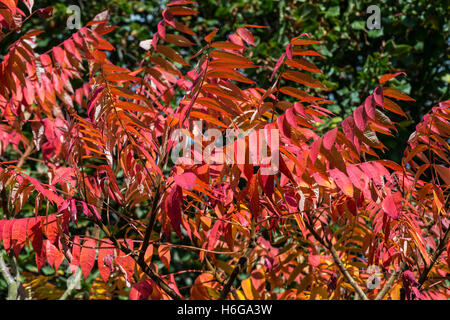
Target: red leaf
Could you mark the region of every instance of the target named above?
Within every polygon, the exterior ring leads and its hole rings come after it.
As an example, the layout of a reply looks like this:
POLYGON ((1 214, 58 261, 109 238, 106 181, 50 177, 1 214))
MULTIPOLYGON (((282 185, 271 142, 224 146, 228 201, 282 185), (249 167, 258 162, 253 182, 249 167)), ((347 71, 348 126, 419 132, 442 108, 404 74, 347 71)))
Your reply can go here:
POLYGON ((180 175, 175 176, 174 179, 174 180, 176 184, 184 189, 188 190, 192 190, 196 183, 197 177, 193 172, 185 172, 180 175))
POLYGON ((95 262, 96 252, 96 240, 92 239, 89 239, 83 242, 80 257, 80 264, 83 275, 86 280, 88 276, 94 266, 95 262))
POLYGON ((297 127, 297 117, 294 112, 294 108, 290 108, 286 111, 285 115, 286 121, 287 119, 288 124, 295 128, 297 127))
POLYGON ((286 53, 283 53, 278 60, 276 64, 272 74, 270 78, 270 80, 271 82, 273 78, 279 68, 283 62, 286 55, 286 53))
POLYGON ((165 23, 164 21, 160 21, 157 26, 158 34, 161 38, 161 39, 165 39, 166 37, 165 23))
POLYGON ((331 130, 326 133, 323 139, 323 145, 325 149, 330 150, 334 144, 337 136, 338 129, 337 127, 331 130))
POLYGON ((167 10, 163 10, 163 15, 162 13, 165 22, 171 26, 175 28, 175 23, 174 16, 170 11, 166 9, 167 10))
POLYGON ((210 43, 216 34, 218 30, 218 28, 215 28, 213 31, 206 36, 204 38, 206 42, 210 43))
POLYGON ((244 25, 244 27, 251 28, 270 28, 267 26, 255 25, 251 24, 248 24, 244 25))
POLYGON ((52 267, 54 266, 55 256, 56 247, 49 241, 45 239, 44 244, 46 253, 46 257, 48 262, 52 267))
POLYGON ((236 31, 239 36, 247 43, 254 46, 255 44, 254 38, 252 34, 248 29, 244 28, 238 28, 236 31))
POLYGON ((357 215, 357 208, 355 200, 353 198, 349 198, 346 202, 347 207, 350 212, 355 216, 357 215))
POLYGON ((289 70, 282 73, 282 77, 289 80, 302 84, 306 86, 324 89, 326 89, 326 88, 321 82, 314 78, 304 73, 296 71, 289 70))
POLYGON ((416 100, 401 92, 396 89, 388 87, 387 87, 383 89, 384 95, 395 98, 399 100, 410 101, 416 101, 416 100))
POLYGON ((176 45, 180 47, 186 47, 194 45, 194 43, 193 43, 185 37, 179 34, 168 34, 168 33, 164 36, 166 36, 164 40, 168 42, 176 45))
POLYGON ((79 266, 80 261, 81 249, 79 236, 75 236, 73 241, 72 254, 72 260, 69 264, 70 270, 71 268, 72 273, 75 273, 77 270, 79 266))
POLYGON ((315 255, 312 254, 308 255, 308 262, 314 267, 318 267, 320 265, 321 261, 322 260, 320 255, 315 255))
POLYGON ((59 269, 60 266, 64 260, 65 256, 64 255, 60 250, 55 247, 54 256, 54 267, 55 271, 59 269))
POLYGON ((165 265, 169 271, 171 259, 171 255, 169 246, 165 245, 160 245, 158 248, 158 254, 162 263, 165 265))
POLYGON ((5 7, 8 7, 14 15, 16 15, 17 3, 17 1, 15 0, 0 0, 0 2, 1 2, 7 6, 5 7))
POLYGON ((213 250, 222 232, 223 228, 223 222, 221 221, 217 221, 210 230, 208 237, 208 250, 213 250))
POLYGON ((260 214, 259 203, 258 181, 258 174, 254 174, 251 179, 249 188, 250 202, 250 210, 252 214, 255 218, 258 218, 260 214))
POLYGON ((350 180, 347 176, 347 175, 337 169, 331 169, 333 170, 329 170, 330 175, 333 179, 337 185, 342 191, 344 194, 350 197, 353 197, 353 186, 350 180))
POLYGON ((148 280, 146 280, 132 285, 131 289, 130 290, 129 299, 132 300, 147 300, 148 298, 151 294, 153 290, 151 282, 148 280))
POLYGON ((15 222, 15 220, 7 220, 5 223, 3 230, 3 236, 2 234, 3 240, 3 245, 6 251, 9 252, 11 245, 12 240, 11 242, 12 229, 15 222))
POLYGON ((24 218, 22 219, 17 219, 13 226, 12 231, 12 236, 11 238, 12 242, 12 246, 16 255, 17 256, 21 250, 25 243, 27 236, 27 226, 28 218, 24 218))
POLYGON ((450 168, 447 168, 441 165, 436 164, 434 166, 436 170, 439 174, 442 179, 445 183, 445 184, 450 185, 450 168))
POLYGON ((57 241, 59 236, 58 228, 57 223, 57 219, 56 215, 50 215, 47 217, 41 217, 42 219, 42 224, 44 233, 51 243, 56 244, 57 241))
POLYGON ((400 107, 396 103, 389 99, 385 97, 384 100, 384 108, 394 113, 401 115, 406 118, 408 118, 407 116, 400 107))
POLYGON ((384 102, 383 89, 381 87, 377 87, 374 91, 373 94, 374 99, 377 104, 383 107, 384 106, 384 102))
POLYGON ((406 73, 404 72, 398 72, 394 74, 386 74, 381 76, 379 80, 380 85, 381 84, 387 81, 388 81, 393 78, 399 76, 397 75, 404 74, 406 77, 406 73))
POLYGON ((295 37, 292 39, 291 38, 291 43, 295 41, 304 35, 306 35, 309 39, 310 37, 311 36, 307 33, 303 33, 299 36, 295 37))
POLYGON ((52 49, 55 58, 58 63, 62 66, 64 65, 65 61, 65 51, 60 47, 57 46, 52 49))
POLYGON ((271 196, 274 192, 274 175, 264 175, 262 174, 260 175, 261 179, 261 186, 265 194, 270 198, 271 196))
POLYGON ((351 143, 352 141, 353 143, 355 134, 354 127, 354 121, 352 116, 348 116, 342 123, 342 125, 343 131, 348 140, 350 140, 351 143))
MULTIPOLYGON (((126 280, 127 282, 131 282, 134 272, 135 265, 135 261, 131 256, 127 255, 120 251, 120 255, 115 258, 114 262, 119 265, 122 271, 125 272, 126 280)), ((132 249, 133 251, 133 242, 129 239, 127 239, 126 241, 128 248, 132 249)))
POLYGON ((0 220, 0 243, 2 240, 3 231, 6 221, 8 220, 0 220))
POLYGON ((450 240, 447 245, 447 262, 449 269, 450 267, 450 240))
POLYGON ((41 221, 41 217, 36 217, 34 218, 30 218, 28 224, 28 237, 31 241, 33 248, 35 252, 36 264, 39 272, 45 263, 46 255, 45 248, 43 245, 43 238, 41 221))
POLYGON ((46 240, 45 243, 46 253, 47 259, 50 265, 51 266, 56 270, 54 271, 58 270, 59 267, 63 261, 65 256, 64 255, 57 247, 50 242, 51 241, 46 240))
MULTIPOLYGON (((49 18, 53 16, 53 7, 50 6, 45 8, 39 9, 38 8, 37 12, 40 18, 46 19, 49 18)), ((8 0, 10 1, 12 0, 8 0)))
POLYGON ((372 119, 376 118, 375 117, 375 103, 373 95, 370 95, 365 99, 364 106, 365 111, 368 116, 372 119))
POLYGON ((362 190, 364 187, 364 180, 365 176, 361 170, 355 165, 350 165, 346 167, 348 176, 354 186, 362 190))
POLYGON ((52 202, 57 204, 59 207, 64 201, 64 199, 49 189, 46 188, 36 179, 26 175, 27 174, 21 173, 29 180, 31 184, 33 184, 37 191, 39 192, 46 198, 52 202))
POLYGON ((114 251, 112 243, 110 240, 106 239, 100 245, 98 256, 98 261, 97 259, 99 272, 104 282, 107 282, 111 273, 111 266, 107 263, 105 263, 107 258, 112 260, 111 258, 114 254, 114 251))
POLYGON ((354 110, 353 114, 356 126, 357 126, 357 128, 363 132, 365 128, 367 123, 367 119, 366 115, 364 111, 364 107, 362 106, 360 106, 354 110))
POLYGON ((288 44, 286 47, 286 54, 289 60, 292 60, 293 58, 293 49, 291 44, 288 44))
POLYGON ((172 227, 179 237, 182 238, 181 230, 180 225, 181 227, 182 215, 181 209, 182 203, 182 188, 177 184, 171 191, 167 197, 165 203, 165 210, 169 217, 172 227))
POLYGON ((316 140, 311 144, 309 156, 313 164, 314 164, 320 151, 320 148, 322 144, 322 137, 320 137, 320 138, 316 140))

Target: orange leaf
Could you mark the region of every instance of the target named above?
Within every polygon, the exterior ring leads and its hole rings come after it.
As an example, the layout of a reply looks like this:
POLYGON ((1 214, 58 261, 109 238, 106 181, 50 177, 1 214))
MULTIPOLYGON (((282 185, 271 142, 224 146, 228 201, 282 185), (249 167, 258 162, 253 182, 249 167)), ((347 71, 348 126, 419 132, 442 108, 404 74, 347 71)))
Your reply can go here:
POLYGON ((450 185, 450 169, 445 167, 441 165, 437 165, 437 163, 434 167, 441 177, 445 184, 450 185))
POLYGON ((285 61, 287 62, 285 63, 290 66, 312 72, 318 73, 322 73, 323 72, 319 69, 313 64, 306 60, 299 58, 293 58, 295 59, 285 61))
POLYGON ((73 274, 75 274, 79 266, 81 251, 80 240, 79 236, 75 236, 73 241, 72 252, 72 259, 69 264, 69 266, 73 274))
POLYGON ((0 0, 0 2, 1 2, 7 6, 12 12, 15 16, 16 15, 17 3, 17 1, 13 0, 0 0))
POLYGON ((216 95, 220 97, 228 99, 233 101, 234 100, 238 100, 240 101, 244 99, 242 99, 236 96, 231 95, 234 93, 231 91, 226 91, 217 85, 210 84, 206 84, 202 86, 202 91, 206 91, 208 93, 216 95))
POLYGON ((382 207, 384 212, 390 217, 393 219, 397 219, 399 218, 402 206, 402 200, 401 195, 400 197, 398 193, 395 194, 387 195, 384 199, 382 203, 382 207))
POLYGON ((215 42, 211 43, 211 47, 214 48, 219 49, 238 50, 246 48, 244 47, 230 42, 220 41, 219 42, 215 42))
POLYGON ((398 72, 394 74, 386 74, 381 76, 379 80, 380 85, 381 84, 387 81, 388 81, 393 78, 399 76, 397 75, 404 74, 406 77, 406 73, 404 72, 398 72))
POLYGON ((238 28, 236 31, 239 36, 247 43, 254 46, 255 44, 254 38, 253 35, 248 29, 244 28, 238 28))
POLYGON ((13 248, 16 255, 17 256, 25 243, 27 236, 27 225, 28 219, 26 218, 22 218, 24 219, 16 219, 14 224, 12 228, 12 234, 11 239, 13 248))
POLYGON ((213 78, 221 78, 233 80, 245 83, 252 84, 254 83, 254 81, 244 76, 238 72, 234 70, 228 69, 217 69, 217 68, 207 72, 207 76, 213 78))
POLYGON ((165 245, 160 245, 158 248, 158 254, 162 263, 166 266, 167 269, 170 269, 170 265, 171 257, 170 250, 169 246, 165 245))
POLYGON ((281 76, 286 79, 300 83, 307 86, 318 88, 326 89, 326 87, 319 81, 313 78, 306 74, 297 71, 293 71, 289 70, 284 72, 281 76))
POLYGON ((297 88, 286 86, 279 88, 279 91, 287 95, 300 99, 305 99, 310 97, 310 95, 303 91, 297 88))
POLYGON ((400 107, 396 103, 391 100, 387 98, 384 98, 384 108, 392 112, 403 116, 407 118, 407 116, 400 107))
POLYGON ((117 103, 117 106, 123 109, 140 112, 145 113, 149 112, 150 110, 147 108, 134 103, 122 101, 121 101, 117 103))
POLYGON ((175 23, 174 28, 179 31, 190 35, 195 35, 195 32, 187 26, 175 20, 174 25, 175 23))
POLYGON ((194 43, 189 40, 185 37, 181 35, 173 34, 166 34, 165 40, 170 43, 174 44, 180 47, 188 47, 194 45, 194 43))
POLYGON ((223 51, 217 50, 215 50, 211 52, 211 57, 218 59, 220 60, 218 61, 230 61, 236 63, 240 63, 247 64, 251 63, 249 60, 241 56, 223 51))
POLYGON ((139 95, 128 89, 121 87, 111 87, 110 90, 112 94, 127 98, 139 100, 145 100, 145 98, 144 97, 139 95))
POLYGON ((216 28, 206 36, 205 35, 204 40, 208 42, 209 43, 210 43, 216 34, 218 30, 218 28, 216 28))
POLYGON ((267 26, 263 26, 257 25, 248 24, 244 25, 244 27, 251 28, 270 28, 267 26))
POLYGON ((294 45, 309 45, 321 43, 319 41, 309 40, 298 39, 296 40, 291 41, 291 44, 294 45))
POLYGON ((294 48, 293 51, 293 55, 310 56, 317 56, 323 58, 324 58, 324 56, 315 51, 311 50, 300 49, 298 48, 294 48))
POLYGON ((156 50, 158 52, 159 52, 168 58, 183 65, 187 66, 189 65, 179 53, 172 48, 164 45, 157 45, 156 50))
POLYGON ((107 74, 105 77, 106 80, 115 82, 122 81, 136 81, 140 80, 140 78, 128 75, 129 74, 119 73, 114 73, 110 74, 107 74))
POLYGON ((333 170, 329 170, 329 173, 337 185, 342 191, 344 194, 350 197, 353 197, 353 186, 349 178, 342 172, 337 169, 331 169, 333 170))
POLYGON ((200 112, 195 111, 191 111, 190 114, 192 117, 201 119, 214 124, 227 128, 227 126, 216 118, 211 116, 211 115, 200 112))
MULTIPOLYGON (((194 15, 198 13, 198 11, 187 7, 181 6, 172 6, 174 7, 170 7, 166 10, 168 11, 173 15, 194 15)), ((167 5, 170 6, 170 4, 167 5)))
POLYGON ((112 244, 110 240, 106 239, 100 245, 98 256, 98 267, 100 275, 105 283, 106 282, 107 282, 111 272, 110 266, 104 262, 108 263, 107 262, 109 258, 109 263, 112 263, 112 257, 114 253, 113 245, 112 244))
POLYGON ((392 97, 398 99, 398 100, 411 101, 416 101, 416 100, 401 92, 396 89, 388 87, 384 87, 383 90, 383 94, 386 96, 392 97))
POLYGON ((225 62, 220 60, 215 60, 211 62, 210 63, 209 65, 211 69, 216 68, 227 68, 232 69, 236 68, 240 69, 249 68, 256 68, 257 66, 249 62, 250 63, 246 63, 228 62, 229 61, 225 62))

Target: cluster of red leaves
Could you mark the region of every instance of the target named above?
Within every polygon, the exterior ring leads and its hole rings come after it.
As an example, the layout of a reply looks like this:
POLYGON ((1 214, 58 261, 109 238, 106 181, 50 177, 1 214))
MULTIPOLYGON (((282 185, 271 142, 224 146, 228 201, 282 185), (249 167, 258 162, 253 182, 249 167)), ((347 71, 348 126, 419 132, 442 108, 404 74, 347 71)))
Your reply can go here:
MULTIPOLYGON (((9 46, 0 67, 0 139, 3 155, 8 145, 21 159, 2 161, 0 171, 3 218, 0 222, 0 237, 6 250, 18 254, 25 245, 33 245, 39 270, 47 262, 57 270, 65 259, 74 273, 80 267, 85 278, 93 270, 96 261, 101 278, 106 282, 122 277, 131 285, 130 299, 161 299, 189 297, 195 299, 347 299, 355 295, 365 299, 400 298, 447 299, 450 293, 445 283, 449 268, 449 219, 447 210, 450 175, 448 165, 449 101, 442 102, 426 115, 410 139, 401 164, 379 158, 379 152, 387 150, 376 134, 392 135, 396 127, 388 116, 389 112, 405 116, 398 104, 391 99, 410 101, 414 99, 383 83, 400 74, 383 75, 377 88, 338 126, 320 136, 315 126, 333 115, 326 107, 331 101, 313 95, 314 91, 327 89, 313 74, 322 73, 308 58, 323 56, 309 47, 318 43, 305 34, 291 40, 274 68, 271 88, 263 89, 245 75, 245 69, 259 67, 244 56, 249 47, 257 44, 251 29, 264 33, 260 26, 248 25, 239 28, 224 41, 213 41, 217 29, 203 38, 205 45, 187 60, 180 49, 196 45, 187 37, 201 38, 178 17, 197 15, 194 1, 175 0, 168 4, 154 37, 139 44, 147 52, 136 70, 130 70, 114 65, 108 59, 108 52, 115 48, 103 37, 115 29, 108 25, 108 13, 104 12, 59 45, 42 54, 34 51, 35 38, 42 32, 30 30, 9 46), (168 156, 178 142, 171 139, 172 131, 181 127, 194 140, 193 121, 204 121, 205 128, 279 130, 280 142, 278 174, 265 176, 254 164, 172 164, 168 156), (180 293, 174 273, 161 274, 155 263, 156 258, 170 269, 172 247, 196 251, 203 266, 188 293, 180 293), (35 151, 42 155, 37 161, 47 169, 47 176, 27 174, 21 167, 35 151), (378 266, 382 271, 380 288, 372 289, 367 284, 369 266, 378 266), (97 231, 94 236, 76 227, 79 219, 89 220, 97 231), (22 209, 31 197, 34 201, 34 214, 22 209), (190 246, 170 242, 172 231, 190 246), (235 285, 237 273, 247 273, 249 277, 235 285), (69 226, 86 233, 75 235, 69 226), (75 79, 84 83, 74 90, 75 79), (138 210, 149 212, 139 219, 138 210)), ((20 30, 25 15, 14 0, 0 0, 0 40, 11 30, 20 30)), ((243 138, 243 150, 247 155, 252 146, 243 138)), ((42 8, 32 12, 32 2, 24 1, 31 13, 43 13, 42 8)))

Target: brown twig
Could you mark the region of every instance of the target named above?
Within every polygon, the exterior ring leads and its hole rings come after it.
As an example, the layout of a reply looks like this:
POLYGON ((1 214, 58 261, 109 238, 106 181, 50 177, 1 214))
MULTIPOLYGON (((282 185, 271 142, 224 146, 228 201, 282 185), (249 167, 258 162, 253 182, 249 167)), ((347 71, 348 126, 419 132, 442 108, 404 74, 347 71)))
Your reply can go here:
POLYGON ((243 269, 248 260, 248 258, 253 250, 255 248, 256 244, 253 237, 252 238, 249 246, 244 253, 239 259, 230 276, 225 284, 223 289, 218 299, 219 300, 224 300, 227 296, 231 289, 234 282, 238 275, 243 269))
POLYGON ((126 246, 119 242, 109 231, 101 221, 97 220, 96 222, 106 235, 112 241, 116 248, 117 248, 126 254, 131 256, 141 268, 143 272, 147 274, 156 284, 174 300, 179 300, 184 299, 173 290, 158 274, 149 267, 145 261, 139 259, 139 254, 131 250, 126 246))

